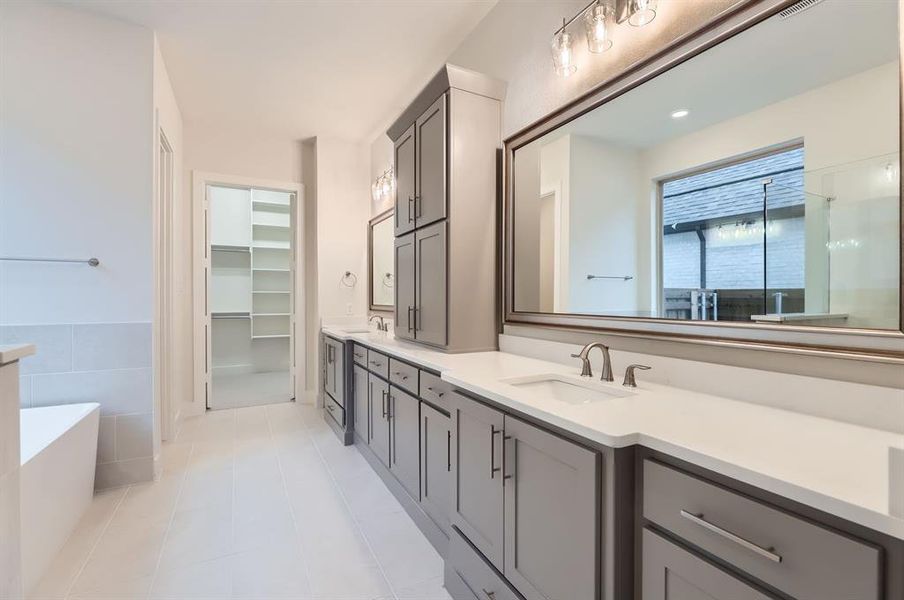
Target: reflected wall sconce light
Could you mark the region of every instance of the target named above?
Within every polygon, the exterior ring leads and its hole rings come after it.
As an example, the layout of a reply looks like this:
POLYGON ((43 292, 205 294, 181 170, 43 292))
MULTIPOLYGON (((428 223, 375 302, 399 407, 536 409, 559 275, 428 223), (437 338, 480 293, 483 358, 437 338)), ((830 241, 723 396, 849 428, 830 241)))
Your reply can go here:
POLYGON ((387 200, 392 199, 395 191, 395 180, 393 167, 391 167, 382 173, 373 183, 371 188, 373 201, 378 203, 387 200))
POLYGON ((625 23, 637 27, 645 26, 654 20, 659 0, 594 0, 570 19, 564 19, 561 27, 554 33, 551 45, 551 49, 555 72, 561 76, 566 77, 577 71, 574 53, 574 38, 567 29, 576 21, 582 18, 589 52, 596 54, 602 53, 612 47, 611 33, 614 26, 625 23))

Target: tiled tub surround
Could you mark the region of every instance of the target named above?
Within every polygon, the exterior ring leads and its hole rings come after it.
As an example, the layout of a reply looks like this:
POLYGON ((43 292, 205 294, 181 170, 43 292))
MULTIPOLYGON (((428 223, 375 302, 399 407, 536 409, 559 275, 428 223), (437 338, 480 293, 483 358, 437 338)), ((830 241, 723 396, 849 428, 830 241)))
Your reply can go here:
POLYGON ((98 490, 152 479, 154 474, 153 453, 153 395, 151 323, 91 323, 79 324, 0 325, 0 344, 34 343, 38 353, 21 361, 20 395, 22 408, 91 402, 98 402, 101 407, 96 484, 98 490))
POLYGON ((20 360, 34 353, 34 347, 30 345, 0 345, 0 599, 18 600, 22 595, 20 540, 20 467, 19 405, 15 400, 18 393, 18 377, 20 360))
MULTIPOLYGON (((769 406, 651 382, 652 371, 639 372, 637 394, 580 405, 567 404, 534 396, 499 379, 542 374, 558 374, 579 379, 580 366, 530 358, 511 352, 445 354, 395 340, 390 333, 350 333, 338 328, 324 328, 325 333, 341 339, 354 340, 385 353, 441 373, 442 379, 460 388, 600 444, 614 448, 641 445, 899 539, 904 539, 904 520, 899 517, 904 498, 898 494, 891 449, 904 449, 904 431, 895 431, 777 408, 773 397, 769 406)), ((826 402, 853 401, 865 407, 871 403, 888 407, 885 417, 889 427, 901 417, 904 391, 755 371, 760 390, 775 395, 782 388, 774 379, 778 376, 795 394, 823 395, 826 402)), ((627 357, 613 351, 613 365, 617 381, 608 385, 619 388, 627 357)), ((722 378, 719 365, 704 365, 712 378, 722 378)), ((501 348, 517 346, 502 336, 501 348)), ((591 357, 598 375, 599 355, 591 357)), ((573 353, 578 348, 561 346, 573 353)))

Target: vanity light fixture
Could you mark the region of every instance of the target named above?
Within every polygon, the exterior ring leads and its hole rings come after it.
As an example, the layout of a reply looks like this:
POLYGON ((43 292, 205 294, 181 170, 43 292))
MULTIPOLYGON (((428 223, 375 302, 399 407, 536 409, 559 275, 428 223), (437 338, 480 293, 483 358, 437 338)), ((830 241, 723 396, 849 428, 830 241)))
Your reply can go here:
POLYGON ((628 9, 629 13, 628 21, 630 25, 637 27, 641 27, 649 23, 655 19, 658 0, 629 0, 629 5, 628 9))
POLYGON ((576 66, 574 60, 573 42, 572 37, 566 30, 567 24, 563 18, 563 24, 561 29, 557 31, 552 40, 551 47, 555 72, 559 75, 566 77, 572 74, 576 71, 576 66))
POLYGON ((685 109, 679 109, 674 111, 670 115, 672 119, 681 119, 689 115, 689 110, 685 109))
POLYGON ((372 193, 372 198, 374 202, 380 202, 391 199, 395 191, 395 180, 393 166, 386 170, 374 182, 371 189, 372 193))
POLYGON ((655 17, 659 0, 593 0, 570 19, 564 19, 561 27, 554 32, 551 44, 551 49, 555 72, 565 78, 577 70, 573 45, 574 39, 567 29, 578 19, 583 17, 584 28, 589 52, 595 54, 602 53, 612 47, 611 30, 614 25, 626 22, 635 27, 641 27, 651 22, 655 17))
POLYGON ((584 22, 587 39, 588 49, 591 53, 601 53, 611 48, 612 42, 609 36, 609 18, 612 11, 610 3, 600 0, 596 0, 592 6, 584 13, 584 22))

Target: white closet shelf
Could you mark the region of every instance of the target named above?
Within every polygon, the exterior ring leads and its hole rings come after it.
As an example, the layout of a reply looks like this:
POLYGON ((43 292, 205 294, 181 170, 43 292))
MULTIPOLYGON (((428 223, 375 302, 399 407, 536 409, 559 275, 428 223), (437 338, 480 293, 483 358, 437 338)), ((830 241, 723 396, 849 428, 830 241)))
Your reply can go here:
POLYGON ((291 313, 285 312, 269 313, 265 313, 252 313, 252 316, 257 317, 272 317, 291 316, 291 313))
POLYGON ((285 209, 290 209, 290 203, 284 203, 268 201, 260 200, 253 200, 253 205, 264 207, 269 207, 285 209))
POLYGON ((240 319, 250 318, 251 313, 247 311, 213 311, 210 316, 214 319, 240 319))
POLYGON ((270 268, 256 267, 252 267, 252 271, 271 272, 290 272, 290 269, 286 268, 270 268))
POLYGON ((259 249, 286 250, 291 250, 290 243, 287 241, 269 241, 257 240, 253 243, 252 248, 259 249))
POLYGON ((272 290, 253 290, 252 293, 255 294, 289 294, 292 292, 287 290, 283 291, 277 290, 276 291, 272 290))
POLYGON ((276 334, 272 335, 255 335, 251 336, 251 340, 274 339, 286 339, 290 337, 290 334, 276 334))
POLYGON ((292 227, 289 225, 281 225, 262 223, 251 223, 255 227, 267 228, 271 229, 286 230, 290 229, 292 227))
POLYGON ((251 247, 249 246, 222 245, 217 245, 211 244, 211 251, 232 252, 241 252, 245 253, 250 252, 251 247))

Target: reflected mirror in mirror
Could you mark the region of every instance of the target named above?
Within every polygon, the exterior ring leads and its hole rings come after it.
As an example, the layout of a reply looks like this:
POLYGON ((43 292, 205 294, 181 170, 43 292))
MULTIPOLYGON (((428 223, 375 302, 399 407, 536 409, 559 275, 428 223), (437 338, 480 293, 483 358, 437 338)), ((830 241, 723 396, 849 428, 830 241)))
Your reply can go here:
POLYGON ((515 150, 512 174, 512 285, 513 311, 880 329, 899 329, 900 177, 898 2, 825 0, 789 17, 774 16, 515 150))
POLYGON ((392 310, 394 303, 394 267, 393 256, 394 250, 393 211, 389 210, 372 219, 369 224, 369 269, 370 279, 369 290, 371 310, 392 310))

